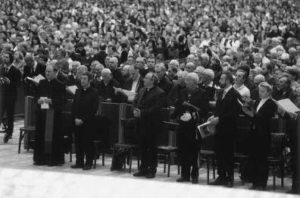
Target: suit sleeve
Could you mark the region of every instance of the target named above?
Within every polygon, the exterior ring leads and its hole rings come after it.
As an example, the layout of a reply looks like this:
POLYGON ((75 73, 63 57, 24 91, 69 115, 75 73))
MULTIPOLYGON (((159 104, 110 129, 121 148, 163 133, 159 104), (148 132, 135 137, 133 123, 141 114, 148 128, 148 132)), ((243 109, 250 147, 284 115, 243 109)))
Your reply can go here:
POLYGON ((161 111, 162 106, 163 108, 164 96, 164 92, 162 92, 156 95, 155 96, 154 103, 151 107, 144 109, 141 111, 141 115, 142 117, 145 116, 156 114, 161 111))

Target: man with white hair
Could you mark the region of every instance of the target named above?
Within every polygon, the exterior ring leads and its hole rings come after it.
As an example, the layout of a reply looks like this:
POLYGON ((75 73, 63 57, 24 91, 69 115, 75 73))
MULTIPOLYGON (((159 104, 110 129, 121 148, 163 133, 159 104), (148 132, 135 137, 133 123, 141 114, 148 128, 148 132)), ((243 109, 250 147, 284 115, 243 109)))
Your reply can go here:
POLYGON ((199 143, 196 132, 197 123, 201 123, 207 119, 208 108, 209 106, 209 101, 205 91, 198 87, 199 80, 199 76, 193 72, 187 74, 185 78, 185 82, 186 88, 181 91, 177 100, 175 104, 175 110, 171 117, 179 120, 178 134, 178 145, 181 168, 181 177, 176 182, 189 182, 191 178, 191 183, 198 183, 198 174, 199 176, 197 158, 198 160, 199 143))
POLYGON ((196 68, 196 65, 192 62, 188 62, 185 67, 185 69, 184 67, 185 71, 190 72, 188 73, 193 72, 194 72, 196 68))
POLYGON ((211 69, 204 69, 202 73, 202 81, 201 88, 203 88, 206 92, 208 96, 209 100, 209 101, 213 101, 214 99, 215 91, 215 87, 213 86, 213 82, 215 75, 214 71, 211 69))
POLYGON ((113 78, 111 70, 107 68, 104 68, 101 73, 101 81, 97 82, 96 84, 95 80, 93 85, 98 91, 98 93, 101 99, 101 100, 109 102, 121 102, 123 101, 123 97, 119 93, 115 93, 114 87, 119 88, 120 86, 120 84, 113 78))
POLYGON ((259 74, 255 76, 253 81, 254 81, 255 88, 251 91, 251 99, 256 101, 257 100, 261 99, 259 97, 259 93, 258 86, 261 82, 265 82, 266 81, 264 76, 261 74, 259 74))
POLYGON ((166 68, 164 64, 165 63, 160 63, 155 66, 155 72, 157 75, 159 79, 158 86, 159 87, 163 90, 164 90, 164 91, 167 95, 172 87, 172 83, 168 77, 167 78, 166 72, 166 68))
POLYGON ((205 54, 201 54, 200 58, 201 66, 205 67, 203 68, 208 68, 209 66, 210 58, 208 54, 204 53, 205 54))
POLYGON ((188 72, 180 70, 179 70, 177 74, 177 80, 174 81, 173 86, 170 91, 168 95, 167 102, 169 107, 170 106, 174 106, 177 99, 181 90, 185 88, 185 84, 184 80, 188 72))
POLYGON ((177 74, 179 67, 179 62, 176 60, 171 60, 169 64, 168 71, 168 76, 171 81, 176 80, 177 78, 177 74))
POLYGON ((109 58, 108 67, 110 70, 114 79, 120 84, 123 84, 124 82, 124 81, 121 71, 118 67, 118 61, 117 57, 112 57, 110 59, 109 58))

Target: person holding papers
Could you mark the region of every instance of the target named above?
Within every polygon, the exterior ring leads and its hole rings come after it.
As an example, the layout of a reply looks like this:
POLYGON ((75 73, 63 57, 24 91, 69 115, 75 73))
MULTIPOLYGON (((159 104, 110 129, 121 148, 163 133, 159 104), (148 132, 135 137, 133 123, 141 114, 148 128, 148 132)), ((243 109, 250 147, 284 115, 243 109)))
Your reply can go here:
POLYGON ((209 101, 207 93, 202 89, 198 88, 199 79, 198 75, 192 72, 187 74, 185 78, 185 83, 186 87, 180 91, 179 96, 175 104, 175 110, 173 114, 172 113, 172 118, 178 118, 179 122, 178 133, 178 145, 180 161, 181 169, 181 176, 176 182, 189 182, 191 178, 193 183, 198 183, 198 163, 197 163, 199 147, 199 136, 197 139, 196 128, 197 124, 202 122, 207 116, 209 105, 209 101))
POLYGON ((28 54, 25 58, 25 64, 24 68, 23 79, 25 95, 28 96, 34 96, 36 93, 36 89, 38 84, 37 80, 36 83, 34 80, 37 76, 38 78, 36 79, 42 79, 42 76, 44 79, 46 66, 42 63, 37 62, 34 58, 33 56, 28 54), (28 80, 31 79, 33 80, 28 80))
MULTIPOLYGON (((58 69, 54 62, 49 62, 46 68, 46 79, 40 81, 38 85, 37 91, 36 98, 38 105, 36 126, 35 145, 33 160, 34 160, 34 165, 45 165, 47 164, 51 166, 60 165, 64 163, 63 137, 63 133, 61 131, 61 121, 62 123, 61 115, 63 107, 65 103, 65 86, 56 79, 58 69), (53 130, 51 131, 49 139, 51 139, 51 146, 50 144, 51 151, 46 154, 45 147, 45 138, 47 129, 46 126, 48 126, 46 122, 47 118, 47 111, 50 109, 54 111, 53 116, 53 130)), ((52 119, 50 122, 52 123, 52 119)))
POLYGON ((252 168, 252 181, 253 185, 251 189, 265 190, 266 188, 268 177, 268 157, 270 146, 271 121, 275 114, 277 110, 277 106, 271 97, 272 90, 272 86, 266 82, 259 83, 259 94, 260 100, 256 101, 255 106, 250 108, 245 105, 242 106, 242 110, 249 116, 252 118, 252 141, 251 145, 253 146, 250 151, 250 157, 252 168))

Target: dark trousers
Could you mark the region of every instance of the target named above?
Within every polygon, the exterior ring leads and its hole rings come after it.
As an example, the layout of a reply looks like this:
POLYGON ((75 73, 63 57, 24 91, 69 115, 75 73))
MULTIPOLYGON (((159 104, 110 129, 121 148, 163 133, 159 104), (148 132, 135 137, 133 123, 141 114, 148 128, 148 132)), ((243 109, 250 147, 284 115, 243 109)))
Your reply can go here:
POLYGON ((234 151, 234 135, 232 134, 218 134, 218 131, 215 136, 215 150, 217 165, 217 170, 219 177, 233 179, 233 175, 234 151))
POLYGON ((14 112, 15 108, 16 96, 4 96, 2 99, 2 111, 1 115, 2 119, 3 117, 6 112, 7 120, 7 129, 6 133, 9 135, 12 135, 14 126, 14 112))
POLYGON ((199 173, 198 166, 198 161, 197 163, 198 156, 198 152, 199 150, 197 146, 195 141, 185 141, 180 143, 179 143, 178 147, 179 149, 179 153, 181 169, 181 177, 190 179, 188 178, 192 177, 193 178, 198 178, 199 173))
POLYGON ((196 124, 194 123, 181 123, 178 129, 178 139, 177 143, 178 147, 181 169, 181 177, 188 179, 190 179, 190 177, 194 178, 198 178, 199 173, 198 164, 198 153, 200 148, 199 143, 195 138, 196 124))
POLYGON ((139 147, 140 149, 141 162, 140 171, 144 172, 148 171, 156 173, 157 163, 157 146, 156 139, 154 134, 150 135, 144 136, 143 135, 140 139, 139 147))
POLYGON ((86 159, 86 164, 91 165, 93 160, 94 156, 93 139, 90 133, 92 132, 87 127, 83 125, 84 126, 75 127, 75 139, 76 159, 76 164, 82 166, 84 165, 84 159, 86 159))
POLYGON ((262 132, 258 132, 258 133, 254 131, 252 135, 252 147, 250 155, 250 160, 252 164, 253 168, 252 175, 252 180, 253 185, 257 186, 261 186, 265 187, 267 183, 268 177, 268 158, 270 147, 270 136, 267 134, 263 134, 262 132))

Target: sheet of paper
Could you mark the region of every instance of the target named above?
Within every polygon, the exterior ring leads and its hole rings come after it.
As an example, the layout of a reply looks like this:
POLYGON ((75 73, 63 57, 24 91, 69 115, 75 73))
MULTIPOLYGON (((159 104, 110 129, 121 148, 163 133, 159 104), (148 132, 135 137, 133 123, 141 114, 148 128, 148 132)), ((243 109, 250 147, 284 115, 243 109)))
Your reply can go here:
POLYGON ((39 74, 38 76, 31 78, 32 77, 27 77, 27 79, 32 81, 36 83, 37 85, 41 80, 46 79, 41 75, 39 74))
MULTIPOLYGON (((41 104, 41 109, 49 109, 49 104, 44 102, 41 104)), ((47 97, 40 97, 41 100, 43 100, 47 99, 47 97)))
POLYGON ((277 105, 281 107, 284 111, 292 113, 296 113, 300 111, 300 109, 289 99, 284 99, 277 101, 277 105))
POLYGON ((71 86, 68 86, 66 89, 68 92, 74 95, 75 95, 76 91, 76 90, 79 88, 75 85, 71 86))

